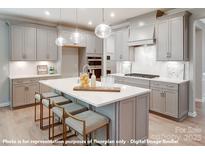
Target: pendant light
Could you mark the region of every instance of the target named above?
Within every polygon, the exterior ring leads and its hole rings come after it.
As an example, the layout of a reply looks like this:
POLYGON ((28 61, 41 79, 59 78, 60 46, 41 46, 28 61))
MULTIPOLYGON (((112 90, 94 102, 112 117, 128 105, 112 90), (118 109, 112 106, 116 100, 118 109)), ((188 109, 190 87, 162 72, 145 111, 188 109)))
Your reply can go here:
POLYGON ((82 39, 82 36, 80 32, 79 34, 78 27, 78 16, 77 7, 75 10, 76 23, 76 27, 74 32, 72 33, 70 38, 73 43, 75 44, 79 44, 82 39))
POLYGON ((104 8, 102 8, 102 21, 103 23, 99 24, 95 29, 95 32, 96 36, 103 39, 109 37, 111 33, 111 31, 112 31, 110 26, 104 23, 104 13, 104 8))
MULTIPOLYGON (((61 36, 60 34, 57 39, 56 37, 56 39, 55 42, 57 46, 62 46, 66 43, 66 39, 61 36)), ((60 7, 60 10, 59 21, 60 19, 59 24, 60 26, 61 18, 61 9, 60 7)))

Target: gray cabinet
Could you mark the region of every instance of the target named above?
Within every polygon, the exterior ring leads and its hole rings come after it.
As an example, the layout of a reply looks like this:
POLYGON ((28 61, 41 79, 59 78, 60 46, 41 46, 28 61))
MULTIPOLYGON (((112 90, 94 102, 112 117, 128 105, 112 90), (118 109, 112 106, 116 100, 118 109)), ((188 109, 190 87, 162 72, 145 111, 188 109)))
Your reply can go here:
POLYGON ((72 39, 72 35, 75 31, 75 29, 65 29, 60 31, 59 35, 66 39, 65 45, 63 46, 68 46, 73 47, 77 46, 78 47, 86 47, 87 41, 87 36, 85 32, 84 31, 80 31, 79 29, 79 33, 81 34, 80 41, 78 44, 73 43, 71 37, 72 39))
POLYGON ((36 28, 30 27, 21 26, 17 25, 12 25, 11 28, 11 32, 10 30, 11 36, 11 60, 36 60, 36 28))
POLYGON ((175 84, 171 83, 161 82, 155 81, 151 81, 151 85, 150 110, 152 111, 166 115, 174 118, 178 120, 182 119, 183 117, 187 116, 188 110, 188 83, 175 84), (180 106, 183 106, 183 109, 180 109, 180 106))
POLYGON ((161 113, 165 113, 165 96, 164 92, 160 89, 155 88, 151 88, 151 102, 150 109, 157 112, 161 113))
POLYGON ((99 38, 98 38, 93 34, 88 33, 87 36, 87 42, 86 49, 86 53, 91 54, 97 54, 95 53, 99 54, 102 54, 103 50, 103 40, 99 38))
POLYGON ((157 60, 167 60, 171 61, 171 60, 175 61, 179 61, 188 60, 188 17, 191 15, 187 12, 181 12, 183 13, 174 14, 160 17, 157 21, 156 30, 156 35, 157 55, 157 60))
POLYGON ((128 28, 124 28, 124 29, 119 30, 115 32, 115 60, 120 61, 125 61, 129 60, 129 55, 128 40, 128 28))
POLYGON ((16 107, 32 104, 35 102, 34 96, 36 91, 37 93, 39 90, 39 84, 37 83, 33 83, 35 84, 25 84, 13 85, 13 100, 12 105, 13 103, 12 107, 16 107))
POLYGON ((142 95, 137 97, 128 99, 120 102, 119 105, 118 116, 119 120, 118 136, 118 140, 122 140, 121 139, 128 141, 127 142, 126 144, 118 144, 121 145, 131 145, 130 142, 132 139, 136 140, 140 140, 147 139, 148 137, 148 130, 149 126, 148 122, 149 114, 148 116, 149 106, 149 95, 142 95))
POLYGON ((37 81, 41 80, 45 80, 59 78, 58 76, 51 77, 33 78, 15 79, 10 80, 11 90, 10 95, 11 93, 11 97, 12 107, 19 107, 29 105, 34 103, 35 101, 34 96, 36 91, 37 92, 43 93, 46 92, 53 92, 54 90, 44 85, 38 83, 40 82, 37 81))
POLYGON ((178 117, 178 93, 177 91, 167 90, 165 93, 166 97, 165 95, 166 101, 165 99, 166 104, 165 109, 165 114, 173 117, 178 117))
POLYGON ((24 85, 16 85, 14 86, 13 87, 13 96, 12 101, 13 99, 12 103, 13 105, 11 106, 15 107, 25 105, 25 97, 26 93, 25 90, 26 92, 25 87, 24 85))
POLYGON ((58 56, 58 49, 56 43, 55 45, 55 41, 57 37, 57 31, 53 30, 46 29, 42 29, 38 28, 37 31, 37 60, 50 60, 54 61, 57 60, 58 56))
MULTIPOLYGON (((126 100, 120 102, 119 105, 119 120, 120 118, 119 127, 119 140, 123 139, 124 140, 128 141, 132 139, 135 135, 135 98, 130 99, 126 100)), ((127 144, 129 144, 128 142, 127 144)))
POLYGON ((129 78, 117 76, 114 76, 115 80, 116 83, 130 85, 128 86, 133 86, 142 88, 146 88, 149 89, 149 80, 146 80, 134 78, 129 78))

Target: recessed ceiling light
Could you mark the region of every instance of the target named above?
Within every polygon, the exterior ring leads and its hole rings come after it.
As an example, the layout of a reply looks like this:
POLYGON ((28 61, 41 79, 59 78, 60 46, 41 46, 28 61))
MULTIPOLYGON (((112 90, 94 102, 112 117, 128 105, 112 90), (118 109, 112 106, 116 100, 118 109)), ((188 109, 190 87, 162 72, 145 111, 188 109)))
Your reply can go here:
POLYGON ((111 12, 110 14, 110 18, 111 16, 112 18, 116 16, 115 15, 114 12, 111 12))
POLYGON ((89 25, 91 26, 92 25, 92 21, 89 21, 88 24, 89 25))
POLYGON ((50 12, 48 11, 43 12, 45 13, 45 15, 49 16, 50 14, 50 12))

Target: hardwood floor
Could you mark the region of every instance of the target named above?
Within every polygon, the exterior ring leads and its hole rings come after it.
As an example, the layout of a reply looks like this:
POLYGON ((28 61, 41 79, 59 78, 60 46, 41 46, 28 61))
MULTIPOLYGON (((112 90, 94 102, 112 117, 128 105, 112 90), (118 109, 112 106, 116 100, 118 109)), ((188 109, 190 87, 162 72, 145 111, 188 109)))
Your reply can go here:
POLYGON ((193 118, 189 117, 185 120, 181 122, 177 122, 167 119, 158 116, 153 114, 150 114, 149 119, 150 128, 149 129, 149 139, 154 141, 161 140, 161 141, 164 139, 168 141, 172 141, 170 140, 173 139, 173 141, 168 143, 167 142, 156 144, 152 143, 148 145, 188 145, 190 146, 193 145, 198 145, 200 146, 205 145, 205 104, 198 102, 197 101, 196 105, 197 117, 193 118))
MULTIPOLYGON (((205 145, 205 106, 200 103, 196 103, 196 107, 198 116, 194 118, 189 117, 185 120, 181 122, 177 122, 167 119, 158 116, 150 113, 149 120, 149 141, 148 145, 194 145, 205 145), (157 141, 162 141, 164 142, 157 143, 157 141)), ((39 122, 34 122, 33 107, 28 107, 23 109, 11 110, 8 108, 0 108, 0 145, 59 145, 61 144, 43 143, 45 144, 39 143, 28 143, 26 142, 32 140, 35 141, 44 141, 44 142, 48 140, 48 130, 42 131, 39 128, 39 122), (22 144, 14 143, 15 144, 5 143, 6 139, 7 140, 13 141, 11 140, 16 141, 23 142, 22 144)), ((61 128, 56 126, 56 132, 60 132, 61 128)), ((73 136, 72 140, 77 140, 77 138, 73 136)))

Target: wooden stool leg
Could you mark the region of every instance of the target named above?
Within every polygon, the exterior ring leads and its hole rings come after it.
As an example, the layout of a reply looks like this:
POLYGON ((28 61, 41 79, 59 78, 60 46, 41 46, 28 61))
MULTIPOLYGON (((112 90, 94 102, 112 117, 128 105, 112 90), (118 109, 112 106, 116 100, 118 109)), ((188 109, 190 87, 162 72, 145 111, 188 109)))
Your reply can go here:
POLYGON ((67 132, 67 128, 65 122, 65 120, 63 120, 63 145, 66 145, 67 132))
POLYGON ((50 119, 51 121, 50 117, 51 119, 50 113, 51 115, 51 108, 49 106, 49 118, 48 116, 49 120, 49 127, 48 125, 49 129, 49 140, 51 139, 50 130, 51 123, 50 119))
POLYGON ((36 100, 35 98, 34 112, 34 121, 37 121, 36 116, 36 103, 37 105, 36 100))
POLYGON ((54 113, 52 113, 52 140, 54 140, 54 113))
POLYGON ((40 104, 40 129, 43 129, 43 105, 41 101, 40 104))

